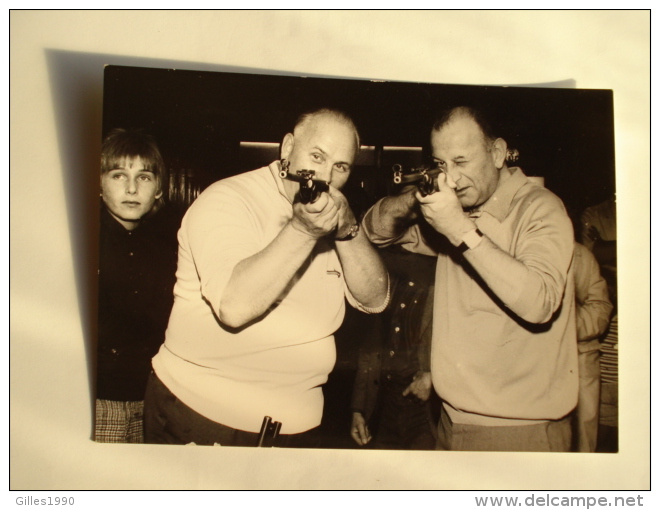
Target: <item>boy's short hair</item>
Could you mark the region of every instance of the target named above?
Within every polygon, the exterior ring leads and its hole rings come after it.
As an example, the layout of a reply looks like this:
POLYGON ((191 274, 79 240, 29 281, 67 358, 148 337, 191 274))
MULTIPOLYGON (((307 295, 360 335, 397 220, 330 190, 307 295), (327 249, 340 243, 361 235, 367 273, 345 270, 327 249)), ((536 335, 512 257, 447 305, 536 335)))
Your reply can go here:
MULTIPOLYGON (((115 128, 108 133, 103 142, 101 154, 101 176, 119 167, 128 159, 140 158, 144 168, 154 174, 158 187, 158 191, 162 192, 167 179, 167 171, 162 157, 154 138, 142 130, 115 128)), ((164 193, 154 204, 154 211, 159 209, 164 203, 164 193)))

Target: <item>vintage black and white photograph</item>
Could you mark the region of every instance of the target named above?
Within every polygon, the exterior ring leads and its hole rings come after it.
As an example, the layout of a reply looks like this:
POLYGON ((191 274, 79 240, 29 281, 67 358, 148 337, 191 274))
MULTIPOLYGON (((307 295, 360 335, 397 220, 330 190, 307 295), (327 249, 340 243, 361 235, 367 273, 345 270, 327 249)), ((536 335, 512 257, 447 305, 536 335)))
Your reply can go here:
POLYGON ((617 453, 618 449, 618 351, 614 105, 612 90, 461 85, 212 72, 109 65, 104 70, 100 195, 98 335, 96 348, 94 441, 110 443, 374 450, 431 450, 617 453))
POLYGON ((283 491, 288 504, 335 506, 368 504, 395 506, 418 504, 405 490, 434 491, 433 503, 458 508, 504 504, 503 495, 523 502, 555 492, 598 491, 614 505, 613 490, 651 505, 651 434, 651 351, 650 10, 518 10, 362 10, 340 5, 334 9, 238 10, 12 10, 9 14, 9 318, 9 484, 14 504, 34 504, 32 491, 59 491, 60 501, 118 506, 166 496, 168 505, 219 504, 214 490, 264 491, 264 503, 278 505, 270 491, 283 491))

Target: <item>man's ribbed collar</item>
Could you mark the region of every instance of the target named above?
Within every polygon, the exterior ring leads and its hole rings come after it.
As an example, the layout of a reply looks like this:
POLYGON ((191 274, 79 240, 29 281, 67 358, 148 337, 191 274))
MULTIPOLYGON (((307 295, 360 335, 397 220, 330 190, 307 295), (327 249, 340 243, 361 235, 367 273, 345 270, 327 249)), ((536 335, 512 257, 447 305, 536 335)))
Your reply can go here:
POLYGON ((501 222, 508 216, 513 199, 519 190, 529 181, 527 177, 519 167, 512 167, 508 169, 511 173, 510 177, 501 184, 487 202, 477 209, 469 213, 470 218, 479 217, 484 211, 489 214, 501 222))

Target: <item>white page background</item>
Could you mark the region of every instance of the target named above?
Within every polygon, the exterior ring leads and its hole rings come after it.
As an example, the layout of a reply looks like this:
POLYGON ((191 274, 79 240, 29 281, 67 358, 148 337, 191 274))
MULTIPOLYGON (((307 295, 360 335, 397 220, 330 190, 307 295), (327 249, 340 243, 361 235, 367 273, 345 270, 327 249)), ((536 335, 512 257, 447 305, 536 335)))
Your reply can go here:
POLYGON ((460 12, 352 12, 240 11, 236 12, 14 11, 10 13, 10 238, 9 423, 10 489, 402 489, 640 489, 649 488, 650 348, 649 298, 650 236, 650 13, 641 11, 460 12), (102 63, 162 67, 187 61, 187 69, 284 72, 292 74, 462 84, 534 84, 558 82, 583 88, 613 89, 619 214, 620 370, 620 453, 596 455, 318 450, 310 451, 97 444, 92 441, 92 400, 84 335, 89 333, 88 314, 93 304, 80 301, 80 261, 86 247, 76 243, 76 204, 66 204, 78 191, 67 163, 90 163, 89 172, 99 174, 93 156, 100 148, 102 63), (66 72, 71 84, 91 85, 88 98, 54 88, 53 78, 66 72), (82 55, 69 69, 56 69, 64 51, 82 55), (71 141, 90 139, 99 145, 80 148, 71 141), (82 138, 67 131, 86 129, 82 138), (85 119, 89 126, 76 125, 77 119, 85 119))

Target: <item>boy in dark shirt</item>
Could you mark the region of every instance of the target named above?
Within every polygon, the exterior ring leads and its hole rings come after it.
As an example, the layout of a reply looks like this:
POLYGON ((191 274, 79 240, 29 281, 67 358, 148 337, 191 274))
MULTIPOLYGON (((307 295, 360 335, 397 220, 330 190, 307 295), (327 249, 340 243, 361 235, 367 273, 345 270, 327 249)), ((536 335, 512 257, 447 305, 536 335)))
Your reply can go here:
POLYGON ((162 191, 165 174, 163 160, 153 138, 141 132, 115 129, 104 139, 101 161, 101 211, 100 234, 98 364, 96 402, 95 441, 143 443, 143 402, 147 378, 151 369, 151 360, 162 343, 173 300, 172 290, 175 279, 177 249, 175 231, 168 223, 166 214, 160 210, 164 204, 162 191))

